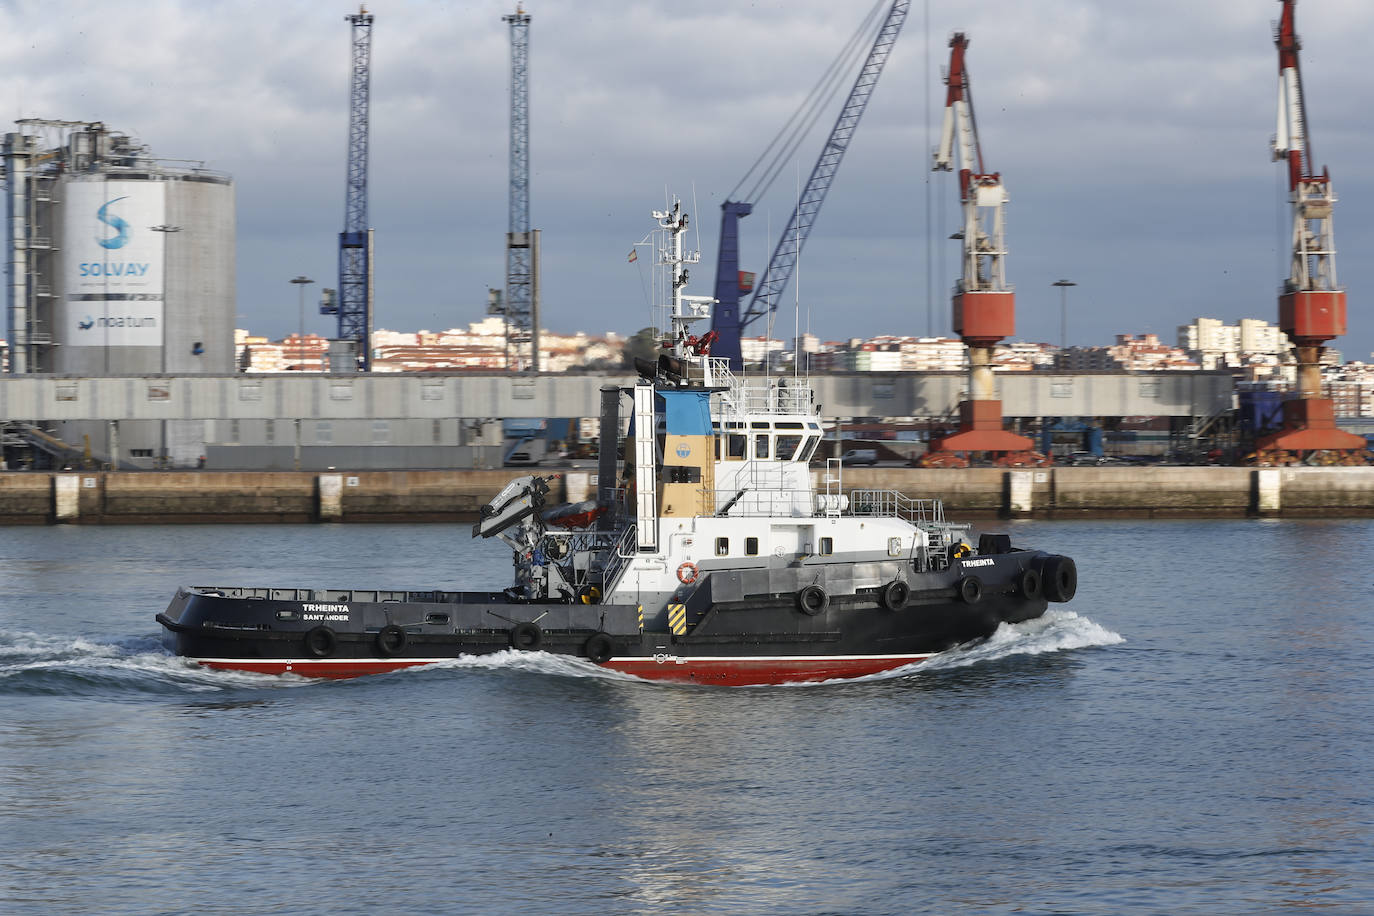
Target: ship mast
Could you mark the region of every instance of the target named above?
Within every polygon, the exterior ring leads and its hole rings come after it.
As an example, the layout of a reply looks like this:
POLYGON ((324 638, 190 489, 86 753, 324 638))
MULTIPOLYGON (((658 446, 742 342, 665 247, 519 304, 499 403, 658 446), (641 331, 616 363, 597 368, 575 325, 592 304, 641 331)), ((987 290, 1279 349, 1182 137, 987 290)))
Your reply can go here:
POLYGON ((672 356, 680 360, 699 364, 702 368, 704 383, 713 384, 713 374, 708 352, 717 335, 713 330, 699 337, 691 332, 692 324, 702 320, 709 320, 716 300, 712 297, 687 295, 684 290, 689 280, 688 266, 700 262, 700 251, 684 249, 683 235, 688 231, 689 217, 682 209, 681 200, 674 199, 670 209, 651 211, 666 239, 658 248, 656 266, 668 272, 668 302, 666 306, 669 327, 657 329, 668 338, 664 344, 672 356))

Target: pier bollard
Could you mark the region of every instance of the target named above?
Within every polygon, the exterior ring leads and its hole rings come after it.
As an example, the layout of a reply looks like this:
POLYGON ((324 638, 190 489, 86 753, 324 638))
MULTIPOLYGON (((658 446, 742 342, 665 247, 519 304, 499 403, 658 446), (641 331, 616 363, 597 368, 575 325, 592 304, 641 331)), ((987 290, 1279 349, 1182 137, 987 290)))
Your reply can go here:
POLYGON ((72 522, 79 518, 79 508, 80 476, 73 474, 59 474, 53 476, 53 504, 55 520, 60 523, 67 522, 72 522))
POLYGON ((343 516, 342 498, 343 486, 343 479, 341 474, 322 474, 317 477, 318 518, 322 521, 340 521, 343 516))
POLYGON ((1253 471, 1253 485, 1254 503, 1256 514, 1263 516, 1280 514, 1282 507, 1282 483, 1281 470, 1277 468, 1258 468, 1253 471))
POLYGON ((1033 498, 1034 471, 1026 470, 1011 470, 1007 472, 1006 501, 1007 514, 1014 517, 1031 515, 1034 509, 1033 498))

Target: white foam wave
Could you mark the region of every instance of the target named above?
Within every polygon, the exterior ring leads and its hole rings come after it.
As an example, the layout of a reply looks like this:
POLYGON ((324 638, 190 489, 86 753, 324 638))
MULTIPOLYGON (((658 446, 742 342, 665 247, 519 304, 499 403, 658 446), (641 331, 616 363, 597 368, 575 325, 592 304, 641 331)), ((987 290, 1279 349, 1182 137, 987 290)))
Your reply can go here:
POLYGON ((243 687, 293 686, 311 683, 303 678, 270 676, 241 672, 220 672, 204 668, 191 660, 168 654, 155 637, 133 637, 110 642, 101 642, 82 636, 58 636, 22 631, 0 631, 0 684, 36 686, 35 681, 115 685, 143 690, 165 686, 197 692, 243 687))
POLYGON ((395 675, 450 670, 509 670, 565 676, 645 683, 642 679, 602 667, 577 657, 541 652, 519 651, 509 649, 483 655, 463 655, 418 667, 396 671, 395 675))
POLYGON ((1070 610, 1049 609, 1040 618, 1013 625, 1003 624, 985 641, 936 655, 923 665, 925 669, 962 667, 1013 656, 1038 655, 1069 650, 1123 644, 1124 637, 1070 610))
POLYGON ((1070 610, 1051 607, 1039 618, 1017 624, 1001 624, 987 640, 953 648, 937 654, 927 660, 887 671, 852 679, 835 679, 807 684, 791 684, 786 686, 807 686, 861 683, 916 676, 938 671, 959 669, 1018 656, 1033 656, 1077 649, 1108 646, 1123 643, 1124 637, 1070 610))

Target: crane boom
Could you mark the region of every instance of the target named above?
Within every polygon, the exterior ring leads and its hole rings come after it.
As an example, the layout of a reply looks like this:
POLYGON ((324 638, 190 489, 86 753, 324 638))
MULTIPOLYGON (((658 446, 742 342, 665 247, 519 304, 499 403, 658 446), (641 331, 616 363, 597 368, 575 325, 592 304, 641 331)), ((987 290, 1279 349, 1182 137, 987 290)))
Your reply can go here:
MULTIPOLYGON (((958 294, 988 292, 1009 294, 1005 304, 1009 309, 1011 288, 1005 279, 1005 205, 1008 198, 999 173, 988 173, 985 169, 977 129, 969 76, 964 62, 968 41, 964 33, 955 33, 950 42, 951 60, 947 78, 947 99, 939 148, 935 151, 932 170, 951 171, 955 163, 955 142, 963 219, 961 276, 956 294, 955 330, 969 340, 969 335, 961 325, 958 294)), ((990 343, 1014 333, 1007 314, 1008 326, 991 338, 990 343)), ((994 329, 978 328, 974 336, 987 339, 994 329)))
POLYGON ((712 329, 720 336, 713 353, 730 360, 732 368, 741 367, 740 332, 758 318, 775 312, 781 295, 791 278, 800 252, 806 241, 909 11, 910 0, 893 0, 865 61, 802 191, 788 223, 746 309, 738 310, 738 219, 750 212, 753 204, 728 201, 723 205, 722 244, 719 255, 716 294, 718 304, 713 317, 712 329))
MULTIPOLYGON (((1293 221, 1293 246, 1290 273, 1284 289, 1285 296, 1313 292, 1340 295, 1339 310, 1333 309, 1318 320, 1306 320, 1317 316, 1290 315, 1283 329, 1296 339, 1328 340, 1345 332, 1345 302, 1336 280, 1334 235, 1331 217, 1335 200, 1328 171, 1324 167, 1320 175, 1315 174, 1308 130, 1298 53, 1301 47, 1294 25, 1296 0, 1283 0, 1283 12, 1274 36, 1279 58, 1278 127, 1274 144, 1274 159, 1286 161, 1293 221)), ((1322 298, 1327 307, 1336 305, 1335 299, 1329 295, 1322 298)))

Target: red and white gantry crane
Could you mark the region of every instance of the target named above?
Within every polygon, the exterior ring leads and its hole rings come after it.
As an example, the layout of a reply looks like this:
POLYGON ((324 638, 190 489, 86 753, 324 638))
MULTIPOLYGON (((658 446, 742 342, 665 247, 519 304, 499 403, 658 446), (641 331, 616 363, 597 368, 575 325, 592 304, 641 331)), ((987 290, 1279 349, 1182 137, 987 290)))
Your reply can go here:
POLYGON ((1032 452, 1032 440, 1003 429, 1000 401, 997 397, 991 363, 995 344, 1014 333, 1014 290, 1006 281, 1005 207, 1008 198, 999 174, 985 169, 968 75, 964 62, 968 41, 964 33, 956 33, 950 41, 951 57, 946 83, 947 95, 940 145, 934 154, 933 171, 951 171, 957 162, 963 220, 961 233, 962 269, 952 299, 954 328, 970 351, 969 398, 960 404, 960 430, 933 443, 923 463, 933 465, 966 463, 965 454, 973 452, 997 453, 1000 464, 1040 463, 1043 459, 1032 452))
POLYGON ((1355 453, 1365 448, 1364 438, 1337 429, 1332 400, 1321 398, 1321 355, 1326 342, 1347 332, 1345 291, 1337 284, 1332 213, 1336 199, 1326 167, 1317 175, 1313 161, 1298 54, 1301 47, 1294 25, 1295 0, 1280 0, 1284 8, 1275 35, 1279 64, 1277 131, 1273 146, 1274 160, 1286 162, 1292 218, 1292 251, 1289 277, 1282 284, 1279 297, 1279 325, 1294 345, 1297 368, 1297 396, 1285 402, 1283 428, 1256 441, 1259 463, 1285 463, 1318 451, 1355 453))

